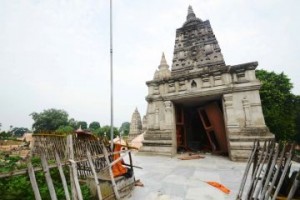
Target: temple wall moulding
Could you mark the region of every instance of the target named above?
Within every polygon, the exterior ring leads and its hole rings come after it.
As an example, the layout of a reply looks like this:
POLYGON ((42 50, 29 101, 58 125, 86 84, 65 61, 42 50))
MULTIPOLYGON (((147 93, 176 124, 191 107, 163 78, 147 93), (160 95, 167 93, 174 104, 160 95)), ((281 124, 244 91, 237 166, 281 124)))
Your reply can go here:
POLYGON ((264 120, 259 93, 260 83, 256 78, 255 73, 258 62, 252 62, 235 65, 226 65, 219 45, 208 20, 204 21, 196 17, 191 7, 189 7, 187 19, 183 26, 177 29, 176 34, 171 70, 163 53, 158 69, 154 73, 153 80, 147 81, 148 91, 146 98, 148 105, 145 120, 145 139, 142 151, 155 153, 172 155, 178 151, 185 150, 201 150, 208 147, 214 153, 228 154, 232 160, 239 160, 244 159, 251 149, 253 138, 262 140, 274 138, 274 135, 269 132, 264 120))

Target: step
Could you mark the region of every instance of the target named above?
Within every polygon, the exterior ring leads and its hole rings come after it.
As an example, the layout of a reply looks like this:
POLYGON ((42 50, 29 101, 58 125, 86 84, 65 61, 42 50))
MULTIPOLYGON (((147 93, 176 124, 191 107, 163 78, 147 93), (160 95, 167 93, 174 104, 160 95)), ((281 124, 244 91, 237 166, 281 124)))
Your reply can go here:
POLYGON ((171 146, 172 144, 172 140, 144 140, 143 142, 143 146, 146 145, 153 146, 157 146, 161 145, 166 146, 171 146))
POLYGON ((171 133, 163 133, 159 134, 145 134, 144 137, 145 140, 171 140, 172 138, 172 137, 171 133))
POLYGON ((138 154, 142 154, 159 155, 164 155, 171 156, 172 154, 172 147, 160 146, 141 146, 143 147, 139 150, 138 154))

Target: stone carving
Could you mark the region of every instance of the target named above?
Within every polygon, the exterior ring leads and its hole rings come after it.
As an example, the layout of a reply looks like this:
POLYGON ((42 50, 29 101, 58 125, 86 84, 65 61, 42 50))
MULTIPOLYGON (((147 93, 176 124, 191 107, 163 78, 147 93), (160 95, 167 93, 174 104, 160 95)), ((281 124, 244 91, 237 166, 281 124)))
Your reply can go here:
POLYGON ((164 102, 165 108, 165 127, 166 129, 170 129, 172 128, 173 120, 173 113, 172 102, 170 101, 166 101, 164 102))
POLYGON ((252 125, 251 117, 250 106, 251 106, 248 99, 246 98, 248 97, 244 97, 242 100, 243 107, 245 118, 245 126, 247 127, 252 125))
POLYGON ((260 84, 255 75, 255 70, 258 64, 257 62, 245 63, 237 65, 226 65, 219 45, 208 20, 204 21, 196 17, 191 6, 189 6, 186 22, 181 27, 176 30, 176 34, 171 71, 163 54, 158 68, 155 72, 153 80, 145 82, 149 88, 149 93, 146 99, 148 106, 146 117, 145 116, 147 126, 145 133, 142 151, 153 152, 170 155, 176 153, 177 148, 184 148, 196 146, 203 142, 203 135, 199 135, 201 127, 200 123, 207 123, 211 125, 209 121, 205 121, 199 122, 198 118, 202 108, 214 101, 218 111, 214 113, 207 113, 211 116, 216 115, 220 120, 213 124, 214 128, 224 128, 226 131, 226 141, 220 141, 227 144, 229 157, 233 160, 240 160, 246 158, 249 154, 249 150, 255 139, 271 139, 275 137, 268 132, 265 124, 260 101, 259 92, 260 84), (185 135, 185 142, 177 144, 178 135, 185 135), (260 133, 264 132, 263 138, 260 133))

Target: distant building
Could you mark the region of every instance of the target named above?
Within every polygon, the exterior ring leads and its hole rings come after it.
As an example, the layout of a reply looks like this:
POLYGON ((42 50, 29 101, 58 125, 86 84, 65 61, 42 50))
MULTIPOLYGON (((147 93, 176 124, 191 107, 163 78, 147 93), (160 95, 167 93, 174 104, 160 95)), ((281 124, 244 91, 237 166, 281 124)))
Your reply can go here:
POLYGON ((132 117, 130 125, 130 129, 128 137, 129 142, 130 141, 142 133, 142 126, 141 117, 139 112, 137 108, 136 108, 133 114, 132 113, 132 117))
POLYGON ((242 160, 248 157, 250 150, 255 139, 263 140, 275 138, 266 127, 262 110, 259 90, 261 85, 255 74, 255 70, 258 65, 257 61, 235 65, 226 65, 218 43, 208 20, 204 21, 196 17, 191 6, 189 6, 186 20, 181 28, 177 29, 171 71, 163 53, 159 67, 155 72, 153 80, 147 81, 148 93, 146 100, 148 104, 146 115, 143 120, 146 130, 141 151, 161 154, 172 155, 181 150, 211 151, 218 154, 228 154, 232 160, 242 160))

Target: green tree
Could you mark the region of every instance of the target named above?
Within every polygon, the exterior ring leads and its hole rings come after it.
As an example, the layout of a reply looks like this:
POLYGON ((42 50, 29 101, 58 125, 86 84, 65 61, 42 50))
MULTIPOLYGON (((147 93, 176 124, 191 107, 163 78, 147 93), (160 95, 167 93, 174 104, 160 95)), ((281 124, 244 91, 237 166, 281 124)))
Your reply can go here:
POLYGON ((76 129, 77 127, 77 123, 75 119, 74 118, 70 118, 68 121, 69 126, 73 127, 73 129, 76 129))
POLYGON ((99 122, 95 121, 93 123, 92 121, 89 125, 89 129, 92 131, 99 129, 101 127, 99 122))
POLYGON ((295 122, 296 126, 296 131, 295 140, 299 145, 300 143, 300 95, 296 95, 298 96, 295 96, 295 102, 296 118, 295 122))
POLYGON ((83 130, 87 129, 87 122, 83 121, 78 121, 77 124, 77 128, 81 127, 83 130))
POLYGON ((257 78, 261 81, 262 85, 260 90, 260 94, 262 105, 262 107, 266 123, 272 133, 274 133, 277 141, 284 140, 294 140, 296 133, 296 123, 295 96, 291 92, 293 85, 288 77, 283 73, 277 74, 274 72, 270 72, 263 70, 256 70, 256 74, 257 78))
MULTIPOLYGON (((107 138, 110 139, 110 131, 111 129, 109 125, 106 125, 96 130, 95 132, 97 136, 103 137, 105 134, 106 133, 107 138)), ((118 130, 115 126, 113 129, 113 136, 114 138, 118 136, 119 134, 118 130)))
POLYGON ((34 121, 32 128, 33 128, 35 133, 42 132, 51 132, 57 130, 60 126, 64 126, 68 125, 68 114, 66 111, 58 109, 55 109, 51 108, 53 109, 44 110, 44 111, 40 113, 34 112, 31 114, 32 118, 34 121))
POLYGON ((70 134, 74 132, 74 128, 72 126, 68 125, 64 126, 60 126, 55 132, 59 134, 64 135, 70 134))
POLYGON ((125 136, 129 134, 130 127, 130 123, 128 122, 123 122, 120 128, 119 129, 120 134, 123 130, 123 135, 125 135, 125 136))
POLYGON ((20 127, 14 127, 11 131, 12 134, 16 136, 23 136, 24 133, 29 132, 29 129, 28 128, 20 127))

